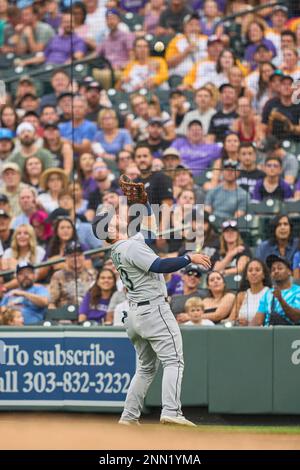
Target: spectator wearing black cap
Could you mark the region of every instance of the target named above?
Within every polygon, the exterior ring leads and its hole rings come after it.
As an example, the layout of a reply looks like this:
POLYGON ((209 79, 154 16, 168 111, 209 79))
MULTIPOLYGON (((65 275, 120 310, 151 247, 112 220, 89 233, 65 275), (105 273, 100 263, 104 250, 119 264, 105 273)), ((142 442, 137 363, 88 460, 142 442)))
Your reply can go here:
POLYGON ((212 116, 208 132, 210 140, 213 141, 222 142, 223 139, 226 132, 229 131, 235 119, 238 118, 237 109, 237 95, 235 90, 233 86, 229 84, 223 84, 220 88, 220 101, 221 109, 212 116))
POLYGON ((72 146, 70 142, 62 139, 57 122, 49 122, 44 124, 44 148, 46 149, 54 155, 55 155, 56 159, 57 166, 61 168, 65 171, 67 175, 71 174, 73 167, 73 151, 72 146))
POLYGON ((64 123, 68 122, 72 119, 73 111, 72 105, 73 101, 74 94, 72 92, 68 91, 63 91, 65 92, 60 93, 57 98, 57 105, 60 112, 59 115, 59 121, 60 123, 64 123))
POLYGON ((270 270, 274 287, 265 293, 260 302, 257 313, 253 321, 253 325, 265 326, 276 325, 295 325, 300 323, 300 286, 293 284, 291 279, 292 273, 292 269, 290 264, 286 259, 276 255, 269 255, 266 260, 266 263, 270 270))
POLYGON ((212 116, 216 113, 216 109, 213 106, 213 96, 212 91, 208 88, 204 86, 196 90, 195 95, 195 103, 196 109, 190 111, 186 113, 182 122, 177 130, 177 135, 186 135, 188 125, 191 121, 195 120, 199 120, 202 124, 204 135, 208 133, 209 126, 212 116))
POLYGON ((16 308, 21 310, 24 320, 24 325, 30 325, 42 322, 49 302, 49 294, 47 289, 43 286, 35 283, 35 276, 34 267, 30 262, 23 261, 18 264, 16 268, 16 274, 17 288, 11 290, 6 294, 4 296, 1 302, 1 307, 6 306, 10 308, 16 308))
POLYGON ((295 155, 285 150, 282 144, 284 144, 276 136, 270 135, 265 141, 263 149, 264 153, 266 153, 267 157, 271 156, 279 158, 282 162, 282 176, 285 182, 290 185, 294 184, 298 175, 299 164, 297 159, 295 155))
POLYGON ((88 110, 86 117, 86 119, 87 119, 93 122, 96 122, 100 111, 105 107, 101 103, 101 93, 103 90, 101 84, 96 81, 92 81, 86 85, 86 87, 85 96, 87 100, 88 110))
POLYGON ((292 223, 288 216, 283 214, 279 214, 273 218, 270 222, 270 234, 269 239, 261 242, 257 247, 256 253, 256 257, 264 261, 265 261, 268 255, 275 254, 278 256, 284 257, 286 259, 291 263, 296 252, 298 248, 299 238, 293 236, 293 228, 292 223))
POLYGON ((209 295, 203 299, 204 312, 203 319, 212 321, 217 324, 224 320, 228 318, 230 314, 235 300, 235 296, 233 293, 227 292, 225 279, 221 273, 215 270, 210 272, 207 276, 206 282, 209 295))
POLYGON ((228 160, 223 162, 223 182, 207 193, 205 203, 205 208, 207 212, 223 219, 237 218, 245 214, 249 203, 249 198, 247 192, 236 184, 239 177, 238 162, 228 160))
POLYGON ((205 34, 201 34, 200 21, 200 16, 196 13, 184 16, 183 23, 183 34, 177 34, 169 43, 166 52, 166 58, 169 69, 169 74, 171 78, 174 75, 184 77, 192 68, 195 62, 205 58, 206 57, 207 37, 205 34))
POLYGON ((96 275, 95 271, 92 269, 85 269, 85 260, 83 248, 79 242, 71 241, 66 246, 64 251, 65 259, 65 268, 55 272, 52 277, 49 288, 50 294, 50 299, 49 308, 58 308, 67 305, 80 303, 83 299, 86 293, 95 281, 96 275))
POLYGON ((169 97, 169 104, 171 119, 175 128, 178 128, 181 124, 186 114, 189 110, 191 106, 185 95, 183 91, 177 88, 170 92, 169 97))
POLYGON ((252 256, 250 249, 245 244, 239 232, 237 222, 236 220, 228 220, 223 222, 222 227, 222 233, 220 237, 220 243, 219 258, 216 262, 214 268, 225 276, 228 275, 233 275, 242 273, 246 265, 252 256))
POLYGON ((188 316, 184 311, 185 302, 191 297, 195 297, 195 296, 203 298, 207 295, 207 292, 199 287, 200 279, 201 281, 202 272, 199 266, 194 264, 190 264, 183 270, 182 275, 183 284, 181 293, 176 295, 172 295, 171 300, 171 309, 179 323, 183 323, 189 320, 188 316))
POLYGON ((212 164, 214 160, 220 158, 221 153, 221 149, 219 145, 214 143, 206 143, 201 122, 198 120, 193 120, 188 125, 186 137, 179 137, 173 141, 172 146, 180 152, 182 163, 190 169, 194 176, 198 176, 212 164))
MULTIPOLYGON (((191 171, 183 165, 178 164, 175 169, 170 171, 170 175, 173 179, 173 194, 176 201, 180 193, 185 190, 190 190, 194 192, 195 200, 196 204, 203 204, 205 197, 203 189, 199 185, 195 184, 191 171)), ((171 157, 169 153, 164 156, 164 161, 171 157)), ((169 152, 173 151, 171 147, 169 152)))
POLYGON ((281 78, 281 82, 279 92, 279 97, 269 100, 264 107, 262 117, 262 129, 265 136, 272 134, 277 136, 280 140, 288 139, 298 147, 300 142, 300 108, 298 104, 293 103, 293 93, 294 95, 293 81, 292 77, 283 75, 281 78))
POLYGON ((259 202, 269 198, 276 199, 282 201, 290 199, 293 197, 293 191, 289 184, 284 181, 281 177, 282 171, 282 160, 279 158, 274 156, 270 156, 266 158, 264 166, 264 171, 265 175, 263 179, 258 180, 253 190, 252 197, 251 195, 253 201, 257 201, 259 202))
MULTIPOLYGON (((181 163, 180 152, 179 154, 178 150, 172 147, 168 147, 163 153, 162 158, 164 172, 171 178, 173 179, 175 175, 175 171, 178 169, 178 166, 183 167, 181 163)), ((174 184, 173 187, 174 189, 174 184)))
POLYGON ((140 143, 147 145, 150 149, 153 156, 158 158, 162 157, 163 152, 171 143, 164 138, 164 130, 163 125, 164 125, 163 121, 159 118, 151 118, 148 123, 147 130, 148 134, 148 138, 140 143))

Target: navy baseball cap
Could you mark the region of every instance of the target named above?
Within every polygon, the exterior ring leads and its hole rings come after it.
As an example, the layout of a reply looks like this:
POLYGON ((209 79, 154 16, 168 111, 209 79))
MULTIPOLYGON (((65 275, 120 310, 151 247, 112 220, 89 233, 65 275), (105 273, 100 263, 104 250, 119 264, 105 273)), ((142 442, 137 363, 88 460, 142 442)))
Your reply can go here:
POLYGON ((4 194, 2 193, 0 193, 0 204, 1 202, 4 203, 9 203, 8 197, 4 194))
POLYGON ((21 270, 25 269, 29 269, 33 270, 35 269, 33 265, 29 262, 25 261, 21 261, 21 262, 17 264, 16 269, 16 274, 18 274, 21 270))
POLYGON ((0 140, 12 140, 14 138, 14 134, 13 133, 10 129, 4 128, 0 128, 0 140))
POLYGON ((275 254, 270 254, 266 259, 266 264, 269 269, 271 269, 273 264, 276 262, 280 262, 284 264, 288 269, 292 271, 292 269, 291 265, 288 260, 275 254))
POLYGON ((10 218, 10 217, 8 213, 2 209, 0 209, 0 217, 10 218))
POLYGON ((183 274, 197 273, 200 276, 202 276, 202 272, 200 266, 199 266, 196 264, 192 263, 188 265, 183 269, 183 274))

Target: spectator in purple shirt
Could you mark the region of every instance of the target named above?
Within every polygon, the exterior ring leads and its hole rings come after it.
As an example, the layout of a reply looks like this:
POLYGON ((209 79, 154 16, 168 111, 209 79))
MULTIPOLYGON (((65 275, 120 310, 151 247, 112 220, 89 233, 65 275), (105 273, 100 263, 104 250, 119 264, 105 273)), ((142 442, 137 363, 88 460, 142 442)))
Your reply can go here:
POLYGON ((77 36, 76 34, 72 33, 72 27, 71 12, 63 12, 61 24, 61 32, 53 37, 48 43, 43 52, 41 52, 33 57, 28 59, 22 60, 22 66, 37 65, 46 62, 52 64, 65 64, 69 62, 73 59, 78 60, 84 57, 87 51, 87 47, 84 41, 77 36))
POLYGON ((147 3, 146 0, 120 0, 119 5, 119 6, 122 10, 126 12, 137 13, 141 14, 143 13, 143 9, 146 3, 147 3))
POLYGON ((248 45, 245 51, 244 57, 246 61, 250 64, 252 68, 256 68, 256 64, 254 60, 254 56, 257 50, 257 47, 261 44, 265 45, 268 49, 272 51, 275 58, 276 54, 276 48, 273 43, 273 42, 269 40, 264 37, 265 32, 265 28, 259 21, 254 21, 249 24, 246 35, 248 40, 248 45))
POLYGON ((109 303, 112 296, 116 289, 116 276, 112 270, 105 268, 100 271, 93 286, 89 290, 84 297, 79 309, 79 316, 78 321, 81 322, 88 320, 96 321, 98 323, 102 323, 106 316, 109 303))
POLYGON ((120 13, 115 9, 109 9, 106 13, 106 23, 109 30, 109 33, 105 40, 102 42, 97 51, 99 55, 103 55, 105 58, 109 60, 115 71, 123 69, 129 60, 130 58, 130 51, 132 50, 134 35, 131 33, 124 32, 119 29, 119 25, 121 20, 120 13))
POLYGON ((178 137, 172 144, 172 148, 176 149, 180 152, 182 163, 190 169, 195 177, 197 176, 210 167, 212 162, 221 157, 221 147, 217 144, 208 144, 204 142, 204 137, 202 125, 199 120, 193 120, 188 124, 187 135, 186 137, 178 137))
POLYGON ((295 187, 295 192, 294 196, 295 200, 300 200, 300 179, 299 179, 296 184, 295 187))
POLYGON ((252 198, 255 201, 261 201, 267 198, 278 199, 282 201, 289 199, 293 197, 293 192, 289 184, 284 181, 281 177, 282 171, 282 160, 277 157, 270 156, 266 158, 264 167, 264 171, 266 175, 263 179, 258 180, 255 187, 253 191, 252 198))

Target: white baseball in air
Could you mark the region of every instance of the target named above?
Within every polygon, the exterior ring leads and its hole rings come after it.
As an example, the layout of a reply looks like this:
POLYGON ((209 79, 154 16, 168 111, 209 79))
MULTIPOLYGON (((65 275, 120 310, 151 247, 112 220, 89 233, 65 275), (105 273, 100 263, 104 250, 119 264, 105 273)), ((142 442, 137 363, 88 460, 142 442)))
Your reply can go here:
POLYGON ((157 41, 154 46, 154 50, 157 52, 162 52, 165 48, 164 43, 160 41, 157 41))

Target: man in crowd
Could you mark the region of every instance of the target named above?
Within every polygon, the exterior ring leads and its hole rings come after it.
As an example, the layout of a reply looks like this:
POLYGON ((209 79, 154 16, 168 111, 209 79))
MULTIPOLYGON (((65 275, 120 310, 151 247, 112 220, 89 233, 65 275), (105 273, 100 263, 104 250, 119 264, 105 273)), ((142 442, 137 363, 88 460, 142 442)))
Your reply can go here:
POLYGON ((300 286, 292 283, 292 269, 289 263, 286 259, 276 255, 269 255, 266 262, 271 272, 271 277, 274 283, 275 287, 269 290, 265 293, 260 301, 257 313, 253 320, 253 325, 257 326, 282 325, 300 325, 300 286))
POLYGON ((177 135, 186 135, 188 126, 192 121, 197 120, 201 122, 203 130, 204 135, 208 134, 209 125, 212 117, 216 112, 212 105, 212 94, 211 89, 204 87, 198 89, 195 94, 195 101, 196 109, 188 112, 185 116, 181 124, 177 130, 177 135))
POLYGON ((202 272, 199 266, 194 264, 189 264, 183 271, 182 279, 183 283, 182 288, 182 294, 173 295, 171 299, 171 309, 179 323, 183 323, 188 321, 187 314, 184 313, 184 309, 185 303, 189 298, 195 296, 204 298, 207 294, 206 290, 199 288, 199 284, 202 276, 202 272))
POLYGON ((0 128, 0 175, 2 172, 2 168, 5 161, 7 160, 11 153, 14 147, 13 138, 14 137, 13 133, 10 129, 4 128, 0 128))
MULTIPOLYGON (((7 249, 11 246, 12 237, 14 230, 10 228, 11 220, 11 218, 8 212, 1 208, 0 211, 0 242, 3 251, 7 249)), ((1 201, 5 200, 6 196, 2 194, 0 194, 0 201, 1 201)))
POLYGON ((31 215, 37 210, 37 204, 36 200, 37 194, 35 188, 29 186, 24 188, 20 191, 19 198, 19 203, 21 211, 22 211, 20 215, 15 218, 12 222, 11 227, 15 229, 22 224, 29 224, 29 220, 31 215))
POLYGON ((249 198, 247 192, 237 185, 237 179, 239 178, 238 163, 232 160, 225 160, 223 166, 224 166, 223 175, 223 182, 207 193, 205 201, 205 208, 208 213, 212 213, 216 216, 227 220, 239 217, 246 213, 249 202, 249 198))
POLYGON ((61 307, 65 305, 74 305, 82 301, 85 294, 95 281, 96 275, 94 269, 85 269, 85 260, 83 248, 79 242, 71 241, 66 246, 64 253, 66 260, 66 268, 55 272, 52 277, 49 288, 50 294, 50 299, 49 308, 52 309, 61 307))
POLYGON ((5 294, 1 302, 1 306, 14 307, 21 309, 22 314, 24 318, 24 324, 27 325, 35 324, 43 321, 44 317, 49 301, 49 294, 47 289, 43 286, 35 283, 35 279, 34 266, 26 261, 18 263, 16 270, 16 278, 18 283, 18 287, 9 291, 9 292, 5 294))
POLYGON ((18 150, 17 148, 9 158, 9 162, 17 164, 21 172, 23 172, 24 167, 26 159, 27 158, 34 155, 42 162, 44 170, 55 166, 55 160, 53 155, 46 149, 42 148, 38 148, 37 143, 38 137, 37 137, 35 129, 31 123, 23 122, 18 126, 17 131, 17 135, 20 144, 18 150))
POLYGON ((188 167, 192 172, 194 176, 198 176, 212 164, 214 160, 220 158, 221 154, 221 147, 215 143, 206 143, 204 136, 202 124, 199 120, 191 120, 187 127, 187 133, 186 137, 179 137, 172 143, 172 147, 176 149, 180 152, 182 163, 188 167))
POLYGON ((234 120, 238 117, 237 110, 237 98, 236 91, 232 85, 228 84, 222 84, 219 90, 220 92, 220 99, 221 109, 215 113, 212 117, 208 131, 209 137, 212 141, 222 142, 225 134, 229 131, 232 125, 234 120))
POLYGON ((258 180, 263 178, 265 175, 263 171, 257 168, 257 156, 256 149, 252 142, 241 142, 239 149, 239 154, 240 170, 239 177, 237 181, 238 186, 245 190, 250 194, 251 194, 258 180))
POLYGON ((19 166, 16 163, 8 161, 3 165, 2 174, 2 178, 3 182, 0 189, 0 192, 5 195, 8 199, 10 204, 11 210, 11 215, 16 218, 22 212, 19 203, 19 196, 22 189, 27 186, 21 181, 21 174, 19 166))
POLYGON ((282 143, 276 136, 270 135, 266 140, 264 148, 264 152, 266 153, 267 157, 271 156, 279 158, 282 162, 282 174, 284 181, 290 185, 294 184, 298 175, 299 164, 297 159, 294 154, 290 153, 284 149, 282 143))
POLYGON ((292 188, 281 178, 282 170, 282 162, 280 158, 270 156, 266 158, 264 168, 265 175, 263 179, 258 180, 253 190, 252 197, 253 201, 260 201, 264 200, 268 198, 274 199, 278 199, 280 201, 286 200, 292 198, 293 194, 292 188))

